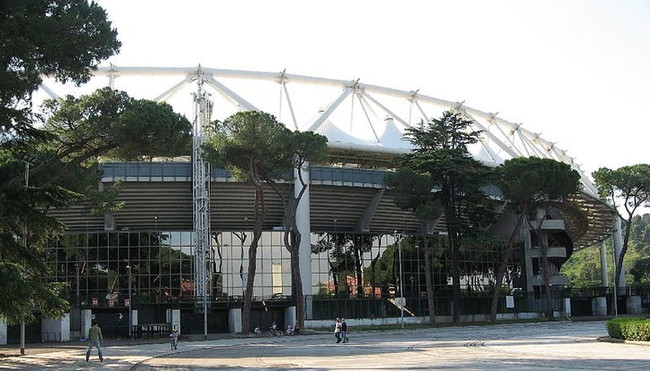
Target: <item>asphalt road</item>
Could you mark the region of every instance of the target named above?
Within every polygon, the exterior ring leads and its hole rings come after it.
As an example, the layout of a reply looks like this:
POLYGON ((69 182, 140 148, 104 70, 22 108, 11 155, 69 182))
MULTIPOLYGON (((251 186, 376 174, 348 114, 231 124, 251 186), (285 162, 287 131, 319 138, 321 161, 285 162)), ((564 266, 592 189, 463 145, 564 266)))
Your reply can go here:
POLYGON ((432 329, 357 333, 351 328, 349 344, 336 344, 333 334, 286 336, 279 338, 233 338, 211 341, 181 342, 177 351, 171 351, 168 344, 111 345, 105 347, 105 361, 101 364, 95 355, 88 364, 84 359, 83 350, 69 348, 53 352, 17 357, 0 358, 0 369, 41 370, 45 369, 72 370, 110 369, 117 370, 295 370, 429 370, 433 369, 452 370, 650 370, 650 350, 645 343, 619 343, 603 341, 602 337, 606 337, 605 321, 589 322, 560 322, 453 327, 432 329))
POLYGON ((520 370, 524 369, 547 370, 650 370, 650 349, 634 344, 603 342, 597 339, 606 335, 604 322, 555 322, 545 323, 461 327, 408 331, 350 334, 351 340, 348 344, 335 344, 333 335, 306 337, 302 339, 274 339, 261 343, 223 345, 150 359, 138 365, 137 370, 218 370, 279 370, 298 369, 321 370, 429 370, 433 369, 466 370, 520 370))

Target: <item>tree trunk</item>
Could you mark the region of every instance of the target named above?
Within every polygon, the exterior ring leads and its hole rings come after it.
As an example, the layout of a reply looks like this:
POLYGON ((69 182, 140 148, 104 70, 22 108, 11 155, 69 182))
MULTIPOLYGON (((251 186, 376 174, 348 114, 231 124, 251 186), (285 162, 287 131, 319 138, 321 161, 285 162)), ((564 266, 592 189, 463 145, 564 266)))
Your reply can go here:
POLYGON ((362 266, 359 248, 355 246, 355 261, 356 283, 356 294, 355 296, 359 298, 364 296, 363 295, 363 275, 362 266))
POLYGON ((460 323, 460 303, 461 299, 460 280, 460 256, 459 245, 460 245, 458 237, 450 237, 450 241, 452 252, 452 273, 453 295, 453 323, 460 323))
MULTIPOLYGON (((551 320, 554 318, 554 307, 552 299, 551 287, 550 282, 550 269, 548 257, 548 245, 546 235, 542 235, 541 231, 538 229, 538 236, 540 243, 540 250, 542 258, 542 265, 543 285, 546 301, 546 314, 548 319, 551 320)), ((540 230, 541 228, 541 222, 540 223, 540 230)))
MULTIPOLYGON (((623 263, 624 257, 627 251, 631 229, 632 222, 633 212, 628 214, 629 216, 626 222, 625 232, 623 238, 623 245, 620 252, 620 256, 617 257, 615 264, 614 280, 614 284, 616 288, 616 292, 618 293, 618 290, 621 286, 620 281, 620 277, 623 267, 623 263)), ((617 313, 618 298, 614 294, 614 299, 612 302, 612 313, 617 313)), ((614 257, 616 257, 616 247, 614 242, 612 238, 612 248, 614 252, 614 257)))
POLYGON ((520 214, 517 218, 517 222, 509 239, 496 275, 493 289, 491 305, 490 319, 491 323, 496 321, 500 291, 507 267, 510 261, 516 245, 515 240, 520 231, 521 226, 523 222, 524 215, 520 214))
POLYGON ((291 264, 292 274, 295 291, 294 293, 296 305, 296 323, 299 328, 302 329, 304 328, 305 313, 304 296, 303 288, 299 263, 299 253, 297 250, 291 254, 291 264))
POLYGON ((250 326, 251 318, 253 289, 256 270, 256 259, 258 244, 262 236, 262 232, 264 216, 264 203, 263 190, 261 186, 256 186, 255 207, 255 214, 253 236, 249 249, 248 266, 246 289, 244 293, 244 306, 242 316, 242 334, 249 334, 251 330, 250 326))
POLYGON ((425 267, 424 265, 425 273, 425 277, 427 296, 427 300, 429 311, 429 321, 431 325, 435 325, 435 310, 434 289, 432 273, 431 254, 429 244, 429 238, 424 237, 424 251, 425 267))
POLYGON ((290 254, 290 259, 292 283, 293 292, 296 308, 296 323, 299 328, 304 328, 305 313, 304 302, 304 289, 302 283, 300 267, 300 256, 301 234, 293 222, 292 230, 285 231, 284 242, 286 247, 290 254))

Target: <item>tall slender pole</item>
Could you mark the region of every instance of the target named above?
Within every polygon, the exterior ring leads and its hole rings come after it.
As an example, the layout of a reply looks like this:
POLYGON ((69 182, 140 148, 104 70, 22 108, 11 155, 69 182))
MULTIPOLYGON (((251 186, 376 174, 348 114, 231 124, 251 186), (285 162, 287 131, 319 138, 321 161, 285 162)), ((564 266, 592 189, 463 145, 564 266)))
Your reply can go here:
POLYGON ((400 296, 400 300, 401 322, 401 328, 404 329, 404 307, 405 303, 403 289, 403 278, 402 255, 402 249, 400 241, 400 236, 395 230, 395 240, 398 247, 399 270, 400 296))
MULTIPOLYGON (((23 318, 20 325, 20 351, 21 355, 25 355, 25 321, 23 318)), ((25 161, 25 184, 26 190, 29 186, 29 181, 30 163, 27 161, 25 161)), ((24 230, 24 234, 23 241, 25 250, 27 250, 27 223, 25 222, 24 230)))
POLYGON ((81 313, 80 304, 80 266, 79 261, 75 262, 76 276, 76 310, 78 314, 79 322, 79 334, 80 340, 82 337, 81 313))
POLYGON ((132 270, 130 265, 129 263, 126 267, 128 275, 128 290, 129 290, 128 294, 129 302, 128 309, 129 313, 128 314, 128 336, 130 340, 132 337, 132 330, 133 322, 132 315, 133 317, 132 304, 132 270))
POLYGON ((201 145, 204 143, 203 128, 209 124, 212 108, 212 103, 209 98, 209 94, 203 90, 203 73, 201 67, 197 68, 198 90, 194 96, 195 104, 195 118, 193 126, 193 198, 194 230, 196 238, 195 269, 195 296, 202 301, 196 305, 202 304, 204 319, 204 340, 207 340, 208 328, 208 300, 210 300, 211 273, 210 273, 211 247, 210 218, 210 164, 203 158, 201 145))
POLYGON ((613 272, 613 302, 614 316, 617 317, 618 315, 618 298, 617 291, 616 276, 617 258, 614 240, 614 234, 617 231, 613 231, 615 232, 612 232, 612 240, 613 260, 613 264, 614 268, 613 272))

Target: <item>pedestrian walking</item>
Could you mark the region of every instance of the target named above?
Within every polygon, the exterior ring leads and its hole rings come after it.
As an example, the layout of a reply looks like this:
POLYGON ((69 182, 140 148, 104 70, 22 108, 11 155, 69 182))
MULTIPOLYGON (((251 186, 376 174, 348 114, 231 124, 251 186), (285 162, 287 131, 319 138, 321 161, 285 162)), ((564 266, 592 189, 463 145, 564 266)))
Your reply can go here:
POLYGON ((349 339, 348 338, 347 334, 348 332, 348 327, 344 317, 343 319, 342 317, 341 324, 341 335, 342 341, 343 343, 347 343, 349 339))
POLYGON ((178 345, 178 339, 179 335, 177 330, 174 328, 169 336, 170 336, 171 340, 171 350, 176 350, 178 345))
POLYGON ((101 347, 101 342, 103 341, 103 337, 101 329, 98 324, 97 321, 93 321, 91 326, 88 332, 88 339, 89 343, 88 348, 86 352, 86 360, 88 363, 93 346, 97 348, 98 355, 101 362, 103 362, 103 353, 101 347))
POLYGON ((342 339, 341 338, 341 322, 340 318, 336 318, 335 323, 334 334, 337 340, 336 343, 340 343, 342 339))

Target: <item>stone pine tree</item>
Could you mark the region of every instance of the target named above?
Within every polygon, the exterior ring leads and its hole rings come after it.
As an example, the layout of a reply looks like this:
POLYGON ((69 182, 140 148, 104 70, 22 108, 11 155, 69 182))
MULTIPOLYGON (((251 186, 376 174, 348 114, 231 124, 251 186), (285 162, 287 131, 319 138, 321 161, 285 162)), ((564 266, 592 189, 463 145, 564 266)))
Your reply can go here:
POLYGON ((267 207, 264 198, 264 189, 266 185, 276 192, 283 201, 287 229, 284 236, 284 243, 291 256, 292 278, 297 309, 298 325, 304 327, 304 306, 302 282, 300 278, 299 251, 302 236, 297 228, 296 211, 299 203, 307 188, 309 180, 303 178, 302 169, 310 162, 319 163, 327 158, 327 139, 323 136, 309 132, 292 132, 270 114, 256 111, 248 111, 238 113, 221 122, 216 123, 215 129, 204 148, 207 158, 215 164, 225 166, 238 180, 250 182, 255 188, 253 235, 249 248, 248 279, 244 295, 243 330, 247 334, 250 330, 250 318, 252 302, 252 294, 256 269, 256 255, 267 207), (279 180, 293 180, 293 170, 298 174, 299 190, 284 186, 279 180))
POLYGON ((458 112, 446 111, 441 118, 431 120, 417 127, 407 128, 404 138, 413 144, 413 151, 400 159, 398 166, 408 168, 418 174, 429 177, 434 185, 433 191, 436 198, 440 200, 444 214, 451 259, 453 287, 453 318, 456 323, 460 322, 460 248, 463 235, 471 232, 473 228, 484 228, 493 217, 492 209, 482 187, 489 181, 490 170, 471 155, 466 147, 479 141, 480 132, 470 130, 471 121, 458 112))
POLYGON ((423 245, 425 266, 425 280, 427 295, 427 302, 429 310, 429 319, 431 325, 435 324, 435 308, 431 250, 433 247, 431 244, 431 238, 426 234, 427 224, 436 221, 442 214, 442 209, 440 200, 436 199, 433 191, 434 185, 430 177, 417 174, 408 168, 400 168, 394 173, 386 176, 386 182, 389 187, 393 189, 395 194, 394 199, 397 206, 403 209, 412 211, 420 222, 421 232, 421 241, 423 245))
POLYGON ((273 116, 262 112, 254 111, 237 112, 222 122, 215 122, 215 126, 204 146, 203 150, 206 157, 213 165, 225 167, 237 180, 248 182, 253 185, 255 192, 253 207, 253 233, 248 252, 248 264, 244 295, 244 304, 242 318, 243 333, 250 333, 250 329, 253 289, 257 266, 257 254, 259 242, 262 236, 263 225, 266 214, 266 205, 264 191, 264 180, 262 174, 274 168, 275 154, 284 152, 286 144, 282 140, 286 128, 275 120, 273 116))
POLYGON ((101 192, 97 186, 101 175, 97 172, 98 159, 106 157, 125 160, 134 160, 156 156, 175 156, 187 154, 190 145, 191 125, 187 119, 173 111, 169 105, 143 100, 136 100, 121 92, 104 89, 89 95, 78 98, 68 97, 61 102, 47 102, 45 112, 40 115, 43 121, 34 137, 26 139, 19 145, 0 149, 0 315, 10 323, 35 320, 30 308, 37 306, 49 317, 58 317, 68 310, 67 301, 60 298, 60 288, 55 283, 47 282, 48 271, 43 254, 48 241, 65 230, 65 226, 48 216, 48 211, 53 208, 63 209, 74 204, 85 206, 90 212, 98 214, 111 211, 117 206, 113 201, 120 187, 101 192), (22 280, 14 280, 18 274, 22 280))
MULTIPOLYGON (((599 169, 592 174, 602 198, 610 198, 613 204, 616 205, 616 200, 621 199, 623 208, 627 214, 625 220, 625 230, 623 234, 623 245, 616 264, 614 283, 616 287, 620 287, 620 277, 623 266, 623 260, 628 249, 633 217, 640 207, 650 205, 650 164, 636 164, 638 165, 625 166, 614 170, 604 167, 599 169)), ((615 299, 612 305, 615 305, 615 299)))
MULTIPOLYGON (((59 290, 50 284, 41 284, 45 270, 41 263, 39 244, 47 238, 26 239, 28 225, 39 228, 42 237, 61 230, 60 226, 43 216, 42 209, 54 206, 63 206, 73 200, 74 194, 61 189, 41 189, 16 182, 7 184, 6 179, 12 179, 22 164, 16 164, 12 159, 27 160, 33 157, 31 143, 38 139, 45 139, 43 131, 34 125, 31 96, 41 82, 41 76, 48 75, 62 81, 84 82, 90 77, 90 71, 103 60, 116 53, 120 46, 116 32, 106 18, 104 10, 96 4, 81 0, 67 1, 37 0, 33 1, 6 1, 0 7, 0 90, 0 167, 4 168, 0 183, 0 248, 0 281, 1 293, 0 314, 10 323, 17 321, 24 323, 33 319, 29 306, 40 303, 44 314, 56 317, 67 309, 67 302, 59 299, 59 290)), ((24 326, 21 326, 21 353, 24 353, 24 326)))
POLYGON ((327 140, 325 136, 311 132, 293 132, 286 130, 283 140, 287 145, 282 154, 278 154, 276 158, 282 158, 282 160, 275 163, 278 171, 269 172, 262 175, 263 178, 281 199, 284 208, 285 228, 283 240, 285 247, 290 253, 293 294, 296 305, 296 317, 298 328, 304 328, 305 312, 304 289, 302 285, 300 266, 300 245, 303 237, 297 226, 297 209, 302 198, 308 188, 309 180, 304 178, 303 169, 310 164, 324 163, 328 160, 327 140), (288 180, 294 180, 294 187, 284 187, 278 183, 279 179, 270 175, 279 175, 283 170, 286 179, 292 172, 296 174, 296 180, 292 174, 288 180))
POLYGON ((2 138, 0 145, 5 148, 16 144, 29 138, 39 137, 42 133, 33 123, 31 93, 37 89, 42 80, 42 76, 47 75, 63 82, 70 81, 79 84, 87 81, 91 77, 91 72, 103 60, 117 53, 121 45, 117 38, 117 31, 112 28, 104 10, 98 4, 84 0, 55 1, 51 0, 4 1, 0 9, 0 61, 2 67, 0 71, 0 134, 2 138))
MULTIPOLYGON (((534 157, 521 157, 507 160, 498 169, 498 184, 509 207, 516 214, 516 222, 508 240, 495 277, 495 284, 493 288, 490 317, 490 321, 495 321, 499 302, 501 286, 524 223, 533 220, 537 221, 537 226, 531 229, 536 234, 541 245, 543 278, 547 304, 552 306, 550 287, 550 278, 548 260, 548 247, 546 241, 541 235, 541 227, 550 207, 556 206, 565 198, 576 193, 580 189, 579 174, 567 164, 550 159, 545 159, 534 157), (544 210, 540 219, 536 218, 538 210, 544 210)), ((547 312, 552 316, 552 307, 547 307, 547 312)))
MULTIPOLYGON (((34 123, 31 95, 38 87, 44 74, 63 82, 70 81, 80 84, 87 81, 93 68, 119 50, 120 44, 104 10, 96 4, 81 0, 59 1, 35 0, 31 1, 5 1, 0 7, 0 127, 0 227, 0 288, 0 315, 10 323, 34 320, 29 307, 40 304, 44 314, 56 317, 67 310, 67 301, 60 299, 58 287, 44 283, 45 270, 41 263, 42 243, 50 233, 61 232, 61 226, 44 216, 42 211, 50 207, 68 205, 77 195, 61 188, 26 187, 25 183, 6 182, 25 168, 23 161, 28 161, 33 157, 34 143, 47 137, 34 123)), ((24 353, 24 332, 21 331, 21 353, 24 353)))

